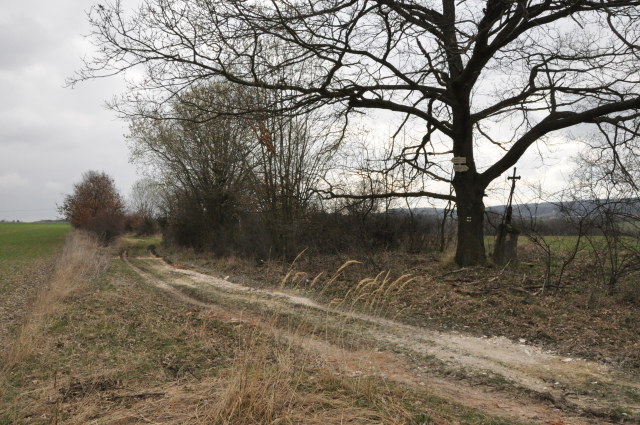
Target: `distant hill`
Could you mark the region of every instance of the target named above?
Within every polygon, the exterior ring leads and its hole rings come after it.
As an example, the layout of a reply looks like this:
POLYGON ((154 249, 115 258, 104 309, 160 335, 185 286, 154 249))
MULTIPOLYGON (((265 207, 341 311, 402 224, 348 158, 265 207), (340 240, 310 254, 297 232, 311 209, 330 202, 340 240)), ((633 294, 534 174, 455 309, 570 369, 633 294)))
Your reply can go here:
MULTIPOLYGON (((572 201, 561 203, 548 203, 550 202, 514 205, 514 215, 519 215, 541 219, 550 219, 562 217, 567 214, 561 211, 561 207, 565 207, 571 214, 580 216, 589 214, 596 210, 606 202, 602 200, 582 200, 580 201, 572 201)), ((640 215, 640 199, 622 199, 618 200, 609 200, 608 203, 612 205, 617 202, 616 210, 621 213, 637 216, 640 215)), ((497 207, 490 207, 486 209, 500 214, 504 214, 505 206, 499 206, 497 207)))
MULTIPOLYGON (((561 205, 557 203, 545 202, 537 203, 517 204, 513 205, 514 217, 519 215, 541 219, 551 219, 563 216, 561 212, 561 205)), ((577 215, 582 215, 591 211, 604 202, 600 200, 594 200, 592 201, 571 201, 562 204, 577 215)), ((623 199, 618 201, 622 210, 627 214, 640 216, 640 199, 623 199)), ((430 217, 439 217, 444 213, 444 209, 431 207, 429 208, 415 208, 411 210, 412 214, 430 217)), ((503 215, 507 205, 500 205, 498 206, 490 206, 485 209, 490 214, 503 215)), ((408 214, 409 210, 402 208, 397 208, 390 211, 395 214, 408 214)))

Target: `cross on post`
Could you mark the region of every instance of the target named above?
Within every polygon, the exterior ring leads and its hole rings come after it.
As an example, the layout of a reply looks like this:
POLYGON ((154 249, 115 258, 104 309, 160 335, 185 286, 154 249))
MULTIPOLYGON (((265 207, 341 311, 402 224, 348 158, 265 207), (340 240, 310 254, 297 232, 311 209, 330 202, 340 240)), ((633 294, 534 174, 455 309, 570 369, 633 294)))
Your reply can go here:
POLYGON ((511 188, 505 212, 502 223, 498 226, 497 233, 496 244, 494 249, 493 258, 494 262, 498 265, 513 264, 517 263, 517 242, 520 231, 511 225, 512 215, 512 209, 513 197, 515 190, 516 181, 522 178, 516 175, 516 169, 514 166, 513 175, 508 177, 508 180, 511 180, 511 188))
POLYGON ((512 184, 508 200, 506 212, 504 219, 504 224, 510 225, 512 218, 512 207, 513 195, 515 190, 516 180, 521 179, 521 176, 516 176, 516 172, 517 168, 514 166, 513 175, 507 178, 512 181, 512 184))

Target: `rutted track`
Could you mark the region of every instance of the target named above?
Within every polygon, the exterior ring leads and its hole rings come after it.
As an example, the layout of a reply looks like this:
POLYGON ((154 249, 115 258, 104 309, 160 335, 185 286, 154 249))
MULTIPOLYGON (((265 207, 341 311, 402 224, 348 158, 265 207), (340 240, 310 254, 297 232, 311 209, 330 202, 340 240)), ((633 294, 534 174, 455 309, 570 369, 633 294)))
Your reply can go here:
MULTIPOLYGON (((343 373, 380 375, 407 384, 425 386, 434 393, 495 415, 528 422, 544 424, 554 421, 568 425, 606 423, 636 423, 640 412, 640 403, 625 399, 595 396, 584 388, 602 385, 607 389, 617 388, 621 394, 639 390, 640 383, 626 378, 604 365, 579 359, 564 358, 530 345, 514 343, 505 338, 479 338, 453 333, 438 332, 356 312, 338 310, 316 302, 306 297, 281 291, 252 288, 192 270, 174 267, 157 257, 140 257, 133 263, 124 255, 123 260, 148 282, 180 301, 260 326, 274 326, 263 318, 265 314, 279 313, 327 327, 344 330, 346 334, 357 335, 372 342, 373 347, 367 350, 349 351, 316 337, 305 337, 304 346, 321 354, 343 373), (486 385, 473 385, 469 382, 481 381, 501 381, 501 387, 520 388, 516 391, 497 391, 486 385), (606 415, 622 407, 631 413, 606 422, 606 415), (473 379, 446 378, 453 371, 473 379), (196 291, 206 296, 192 295, 196 291)), ((287 331, 279 329, 280 334, 286 337, 287 331)))

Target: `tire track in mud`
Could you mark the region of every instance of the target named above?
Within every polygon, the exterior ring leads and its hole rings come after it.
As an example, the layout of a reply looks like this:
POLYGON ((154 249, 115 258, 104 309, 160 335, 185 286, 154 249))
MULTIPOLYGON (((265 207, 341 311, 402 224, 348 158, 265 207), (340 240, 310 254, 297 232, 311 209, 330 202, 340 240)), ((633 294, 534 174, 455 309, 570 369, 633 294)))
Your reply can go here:
MULTIPOLYGON (((264 320, 264 313, 282 313, 343 329, 374 342, 375 348, 355 351, 342 348, 316 337, 304 337, 302 346, 320 354, 341 373, 353 375, 376 375, 406 384, 424 387, 436 394, 493 415, 533 423, 563 423, 567 425, 621 423, 639 423, 640 404, 625 403, 624 408, 633 413, 622 416, 613 409, 620 409, 621 403, 596 398, 583 390, 584 386, 594 382, 634 390, 640 388, 640 383, 626 379, 607 366, 584 360, 564 358, 534 346, 515 343, 503 337, 483 338, 434 331, 356 312, 335 309, 303 296, 282 291, 252 288, 189 269, 173 267, 158 257, 140 257, 136 260, 144 262, 144 268, 131 263, 125 254, 122 259, 145 280, 182 302, 210 310, 256 326, 273 328, 273 324, 264 320), (500 386, 520 390, 512 391, 496 391, 489 385, 472 385, 467 380, 445 377, 453 371, 488 381, 500 381, 500 386), (224 303, 205 301, 196 296, 186 294, 180 287, 205 291, 224 303), (440 364, 435 371, 433 358, 440 364), (239 304, 246 308, 238 312, 239 304)), ((287 339, 288 331, 271 329, 287 339)))

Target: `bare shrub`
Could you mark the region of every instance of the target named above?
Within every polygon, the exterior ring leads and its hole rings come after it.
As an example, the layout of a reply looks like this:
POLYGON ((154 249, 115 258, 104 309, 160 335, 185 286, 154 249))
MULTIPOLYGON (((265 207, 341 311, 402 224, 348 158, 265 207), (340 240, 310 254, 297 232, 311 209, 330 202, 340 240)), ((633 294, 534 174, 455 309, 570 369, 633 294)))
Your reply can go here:
POLYGON ((638 215, 640 208, 640 190, 636 183, 640 174, 640 164, 635 154, 622 159, 620 153, 614 149, 603 152, 593 149, 587 149, 581 153, 576 163, 576 178, 568 190, 573 199, 569 211, 572 216, 578 216, 588 223, 589 231, 584 234, 591 254, 593 270, 610 295, 617 292, 621 284, 635 285, 640 271, 640 222, 638 215), (611 155, 608 158, 604 153, 611 155))

